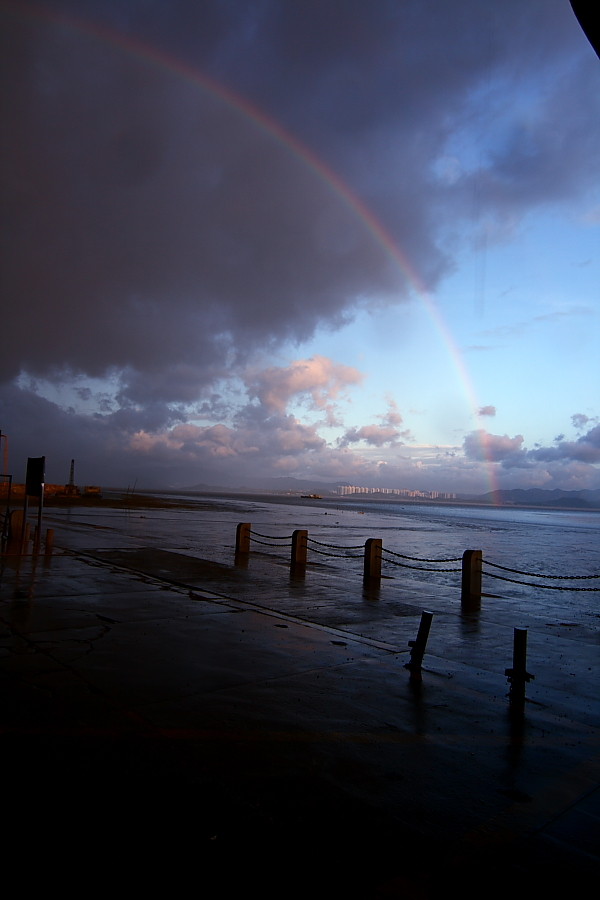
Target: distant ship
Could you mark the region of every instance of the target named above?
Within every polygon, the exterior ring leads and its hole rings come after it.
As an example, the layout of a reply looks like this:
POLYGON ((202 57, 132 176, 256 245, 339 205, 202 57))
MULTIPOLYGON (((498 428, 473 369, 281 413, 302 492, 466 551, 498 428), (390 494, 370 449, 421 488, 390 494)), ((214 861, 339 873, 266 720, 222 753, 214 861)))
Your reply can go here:
POLYGON ((318 494, 314 494, 302 495, 301 494, 301 498, 306 499, 322 499, 322 496, 318 494))

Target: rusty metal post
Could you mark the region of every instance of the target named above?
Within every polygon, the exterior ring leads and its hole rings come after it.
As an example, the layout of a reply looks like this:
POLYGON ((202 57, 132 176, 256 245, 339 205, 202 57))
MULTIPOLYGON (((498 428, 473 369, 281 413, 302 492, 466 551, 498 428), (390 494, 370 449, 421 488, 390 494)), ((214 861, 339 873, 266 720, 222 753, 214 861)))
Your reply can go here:
POLYGON ((504 670, 510 684, 509 695, 509 699, 512 707, 518 711, 522 711, 525 703, 525 686, 527 682, 534 679, 534 676, 527 672, 526 668, 527 656, 527 629, 514 628, 513 653, 513 667, 504 670))
POLYGON ((464 612, 469 612, 479 610, 481 606, 482 574, 482 550, 467 550, 463 553, 462 562, 461 604, 464 612))
POLYGON ((425 610, 422 613, 416 640, 407 642, 411 649, 411 656, 410 661, 403 666, 410 670, 411 678, 420 678, 423 658, 430 630, 433 613, 425 610))
POLYGON ((382 540, 370 538, 365 542, 364 561, 364 579, 381 579, 382 544, 382 540))
POLYGON ((236 531, 236 539, 235 552, 236 556, 240 554, 248 554, 250 551, 250 541, 251 523, 238 523, 236 531))
POLYGON ((291 560, 291 564, 292 568, 302 567, 306 565, 307 559, 308 531, 297 529, 292 533, 291 560))

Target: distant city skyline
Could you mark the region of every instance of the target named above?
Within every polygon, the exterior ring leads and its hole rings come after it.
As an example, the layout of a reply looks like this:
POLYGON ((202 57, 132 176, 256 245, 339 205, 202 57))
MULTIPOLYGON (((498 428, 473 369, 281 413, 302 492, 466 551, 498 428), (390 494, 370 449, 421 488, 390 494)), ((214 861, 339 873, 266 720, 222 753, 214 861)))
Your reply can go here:
POLYGON ((456 493, 452 492, 432 491, 425 491, 397 488, 373 487, 346 485, 338 485, 335 492, 342 496, 353 494, 380 494, 391 495, 410 498, 413 497, 425 497, 431 499, 456 499, 456 493))

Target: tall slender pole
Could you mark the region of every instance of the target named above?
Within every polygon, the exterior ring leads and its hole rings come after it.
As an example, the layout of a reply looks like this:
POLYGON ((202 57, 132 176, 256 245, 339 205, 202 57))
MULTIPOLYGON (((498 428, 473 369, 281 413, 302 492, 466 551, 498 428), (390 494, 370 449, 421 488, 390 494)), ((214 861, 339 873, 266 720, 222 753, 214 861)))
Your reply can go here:
POLYGON ((44 498, 44 490, 45 486, 42 482, 40 492, 38 509, 37 528, 34 552, 38 553, 40 548, 42 529, 43 508, 44 498))

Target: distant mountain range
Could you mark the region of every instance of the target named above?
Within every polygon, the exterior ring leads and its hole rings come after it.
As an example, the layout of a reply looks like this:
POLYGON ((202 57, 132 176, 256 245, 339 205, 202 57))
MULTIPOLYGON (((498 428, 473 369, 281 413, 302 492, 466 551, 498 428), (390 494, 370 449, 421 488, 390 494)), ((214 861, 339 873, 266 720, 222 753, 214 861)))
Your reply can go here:
MULTIPOLYGON (((525 489, 499 490, 479 495, 467 494, 457 494, 457 501, 504 506, 505 505, 547 507, 571 509, 600 509, 600 490, 567 491, 556 489, 552 490, 537 488, 525 489)), ((244 484, 234 488, 230 487, 202 484, 197 484, 184 490, 204 492, 289 492, 308 494, 319 494, 324 497, 336 495, 339 484, 285 477, 258 479, 250 479, 244 484)))
POLYGON ((533 488, 528 489, 498 490, 469 499, 479 502, 500 505, 539 506, 571 508, 600 508, 600 490, 563 491, 558 489, 550 490, 533 488))

